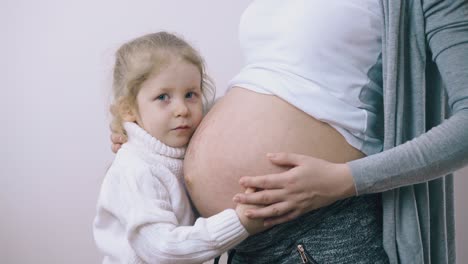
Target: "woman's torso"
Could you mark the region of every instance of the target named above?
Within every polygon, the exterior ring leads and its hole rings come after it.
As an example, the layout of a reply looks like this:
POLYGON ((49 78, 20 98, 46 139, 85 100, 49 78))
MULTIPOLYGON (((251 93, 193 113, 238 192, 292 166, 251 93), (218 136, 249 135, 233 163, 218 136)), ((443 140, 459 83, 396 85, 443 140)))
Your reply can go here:
POLYGON ((229 87, 238 86, 262 93, 275 95, 279 97, 317 119, 333 126, 351 145, 369 155, 382 151, 382 124, 378 122, 382 117, 382 95, 381 60, 383 19, 380 0, 352 0, 348 1, 332 0, 291 0, 287 1, 277 0, 256 0, 251 3, 242 15, 239 27, 239 41, 245 60, 245 64, 240 71, 229 83, 229 87))
POLYGON ((193 136, 185 156, 184 171, 187 187, 194 205, 203 216, 210 216, 229 207, 234 207, 232 200, 233 195, 243 191, 238 183, 240 176, 259 175, 287 170, 269 162, 265 155, 269 152, 290 152, 313 156, 334 162, 344 162, 362 157, 362 153, 348 144, 341 134, 327 124, 319 121, 279 98, 275 96, 261 94, 241 88, 232 88, 211 110, 203 120, 196 132, 193 136))
POLYGON ((377 0, 343 2, 339 1, 275 0, 258 0, 252 2, 242 15, 239 36, 246 63, 240 73, 230 82, 230 86, 236 86, 245 88, 233 88, 216 104, 203 121, 193 137, 186 154, 184 173, 192 200, 202 215, 211 215, 225 208, 234 206, 231 200, 235 193, 242 191, 238 183, 240 177, 246 175, 259 175, 286 170, 270 163, 264 155, 268 152, 290 152, 308 155, 336 162, 343 162, 362 157, 364 153, 377 152, 381 144, 376 121, 381 110, 381 80, 379 55, 381 18, 378 17, 380 7, 377 0))

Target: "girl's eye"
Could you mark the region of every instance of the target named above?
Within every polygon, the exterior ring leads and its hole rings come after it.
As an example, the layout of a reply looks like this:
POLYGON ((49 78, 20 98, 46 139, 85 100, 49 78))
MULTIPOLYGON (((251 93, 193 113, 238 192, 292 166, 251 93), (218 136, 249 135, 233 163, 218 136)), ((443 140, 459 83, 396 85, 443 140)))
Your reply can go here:
POLYGON ((194 92, 189 92, 186 94, 186 98, 188 98, 188 99, 196 97, 197 94, 194 92))
POLYGON ((162 94, 160 95, 155 99, 158 100, 164 101, 169 99, 169 96, 166 94, 162 94))

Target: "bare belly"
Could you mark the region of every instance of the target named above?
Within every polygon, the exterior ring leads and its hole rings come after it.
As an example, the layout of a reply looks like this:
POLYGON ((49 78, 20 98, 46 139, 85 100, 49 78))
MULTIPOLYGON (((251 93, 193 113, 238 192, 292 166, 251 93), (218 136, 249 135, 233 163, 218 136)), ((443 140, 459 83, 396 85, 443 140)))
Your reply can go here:
POLYGON ((329 125, 315 119, 276 96, 260 94, 241 88, 232 88, 224 97, 220 99, 203 120, 193 136, 185 156, 184 169, 186 183, 191 198, 201 215, 207 217, 217 213, 227 208, 235 208, 231 198, 237 193, 244 191, 238 183, 239 178, 243 176, 253 176, 283 171, 287 168, 277 166, 268 161, 265 154, 269 152, 292 152, 316 157, 335 162, 344 162, 363 157, 362 153, 348 144, 342 135, 329 125))

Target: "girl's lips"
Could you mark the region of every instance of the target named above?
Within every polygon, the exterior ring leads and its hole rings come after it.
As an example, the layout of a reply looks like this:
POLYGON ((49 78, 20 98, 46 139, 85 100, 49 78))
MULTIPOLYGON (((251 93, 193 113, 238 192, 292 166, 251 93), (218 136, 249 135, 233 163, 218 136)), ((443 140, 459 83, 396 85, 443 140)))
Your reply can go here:
POLYGON ((180 126, 178 127, 177 127, 173 130, 181 130, 190 129, 190 126, 180 126))

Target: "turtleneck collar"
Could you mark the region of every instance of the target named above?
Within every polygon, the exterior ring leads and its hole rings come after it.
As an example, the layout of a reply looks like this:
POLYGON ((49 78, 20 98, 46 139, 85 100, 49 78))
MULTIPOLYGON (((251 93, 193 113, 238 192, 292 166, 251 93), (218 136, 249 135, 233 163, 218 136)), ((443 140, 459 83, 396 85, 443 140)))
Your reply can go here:
POLYGON ((152 136, 137 124, 130 122, 125 122, 124 127, 127 133, 128 137, 127 143, 123 144, 122 148, 127 149, 135 153, 148 163, 152 167, 162 165, 168 169, 176 176, 178 180, 182 180, 183 168, 183 160, 186 148, 178 148, 170 147, 152 136))
POLYGON ((141 149, 145 149, 149 154, 154 154, 177 159, 183 159, 185 153, 186 147, 178 148, 170 147, 157 139, 151 135, 146 131, 138 125, 132 122, 125 122, 123 124, 128 136, 128 143, 136 146, 141 149))

